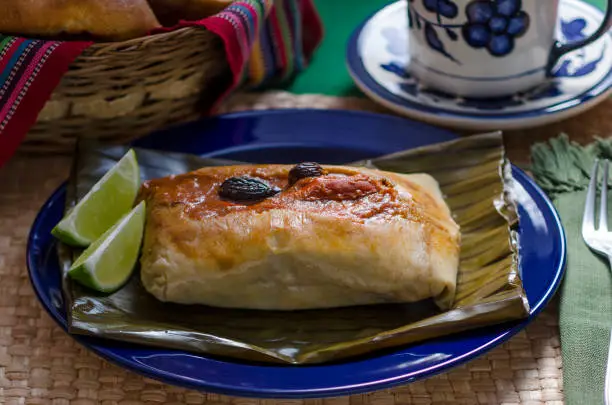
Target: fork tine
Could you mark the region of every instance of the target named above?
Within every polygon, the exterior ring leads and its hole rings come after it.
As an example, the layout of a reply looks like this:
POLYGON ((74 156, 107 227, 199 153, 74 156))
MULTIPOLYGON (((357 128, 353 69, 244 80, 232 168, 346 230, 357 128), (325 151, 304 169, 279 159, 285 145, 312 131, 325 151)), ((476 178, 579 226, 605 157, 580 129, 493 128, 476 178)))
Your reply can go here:
POLYGON ((596 159, 591 172, 591 176, 588 188, 587 193, 584 210, 582 225, 582 233, 584 238, 585 233, 589 232, 594 231, 594 215, 596 192, 597 177, 598 171, 599 161, 596 159))
POLYGON ((600 207, 599 224, 598 231, 608 231, 607 208, 607 192, 608 174, 609 160, 604 160, 602 169, 603 173, 602 183, 600 193, 600 207))

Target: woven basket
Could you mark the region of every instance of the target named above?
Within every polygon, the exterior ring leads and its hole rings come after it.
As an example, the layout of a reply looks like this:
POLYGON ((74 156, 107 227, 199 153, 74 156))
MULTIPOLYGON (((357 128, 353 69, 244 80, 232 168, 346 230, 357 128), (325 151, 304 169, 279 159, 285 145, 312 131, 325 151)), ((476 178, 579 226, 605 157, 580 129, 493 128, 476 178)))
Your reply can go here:
POLYGON ((92 137, 112 142, 123 142, 136 138, 173 123, 183 122, 197 118, 213 103, 230 84, 231 74, 225 55, 222 42, 216 35, 206 30, 197 28, 184 28, 173 32, 154 35, 118 43, 95 44, 87 49, 74 61, 38 117, 36 124, 30 130, 22 147, 23 151, 48 153, 71 151, 76 137, 92 137))

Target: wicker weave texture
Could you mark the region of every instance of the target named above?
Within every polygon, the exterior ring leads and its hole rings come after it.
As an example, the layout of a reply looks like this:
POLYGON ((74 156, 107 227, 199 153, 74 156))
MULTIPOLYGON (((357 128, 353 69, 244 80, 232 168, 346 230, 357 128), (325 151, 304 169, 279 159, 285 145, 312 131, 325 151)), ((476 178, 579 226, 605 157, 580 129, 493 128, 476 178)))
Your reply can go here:
POLYGON ((209 31, 197 28, 184 28, 176 31, 119 43, 97 44, 89 48, 75 60, 39 115, 36 123, 27 135, 24 149, 34 152, 64 152, 72 150, 75 138, 79 136, 92 137, 115 142, 127 141, 168 125, 195 119, 213 103, 230 83, 231 76, 221 40, 209 31))

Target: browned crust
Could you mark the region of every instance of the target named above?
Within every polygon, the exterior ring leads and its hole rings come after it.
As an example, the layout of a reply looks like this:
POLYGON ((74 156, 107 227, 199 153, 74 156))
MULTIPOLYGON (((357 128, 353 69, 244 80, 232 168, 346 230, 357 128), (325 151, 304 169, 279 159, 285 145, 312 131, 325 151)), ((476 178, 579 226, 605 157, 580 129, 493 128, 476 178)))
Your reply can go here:
POLYGON ((15 34, 53 38, 64 35, 90 36, 106 40, 123 40, 143 36, 149 31, 160 26, 159 22, 146 0, 35 0, 26 1, 16 0, 0 0, 0 32, 7 34, 15 34))
POLYGON ((197 238, 196 229, 187 225, 193 221, 212 221, 236 214, 249 215, 275 210, 289 211, 296 215, 312 215, 363 224, 370 220, 387 222, 396 218, 424 224, 425 238, 429 244, 452 249, 457 243, 444 226, 449 216, 447 207, 442 205, 426 190, 403 176, 391 173, 339 166, 323 166, 326 174, 320 177, 302 179, 290 186, 288 182, 288 172, 294 166, 286 165, 242 165, 238 166, 210 167, 177 176, 171 176, 145 182, 141 188, 138 200, 147 200, 149 229, 162 229, 174 244, 189 257, 197 256, 197 246, 190 242, 197 238), (224 200, 218 193, 221 183, 232 176, 248 176, 262 180, 281 189, 279 193, 261 201, 248 203, 224 200), (400 196, 396 183, 410 194, 400 196))

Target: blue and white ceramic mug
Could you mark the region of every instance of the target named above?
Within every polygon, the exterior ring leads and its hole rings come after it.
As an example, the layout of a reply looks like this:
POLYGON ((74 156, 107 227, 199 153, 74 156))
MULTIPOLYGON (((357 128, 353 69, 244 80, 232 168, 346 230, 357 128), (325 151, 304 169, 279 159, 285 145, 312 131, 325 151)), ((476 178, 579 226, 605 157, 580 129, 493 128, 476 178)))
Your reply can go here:
POLYGON ((562 55, 587 45, 604 35, 612 25, 612 0, 608 0, 607 10, 601 26, 588 37, 574 42, 562 44, 555 40, 559 0, 408 0, 410 71, 423 85, 461 96, 480 97, 504 96, 527 90, 543 83, 550 77, 552 69, 562 55))

